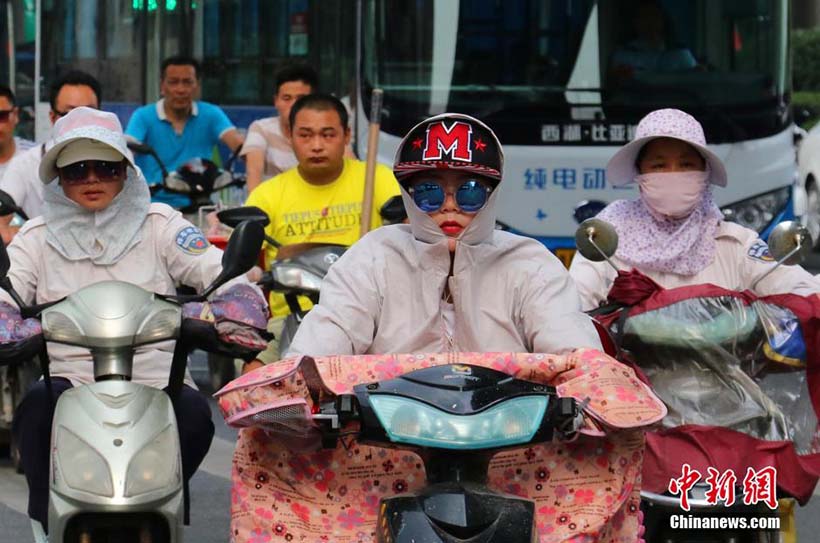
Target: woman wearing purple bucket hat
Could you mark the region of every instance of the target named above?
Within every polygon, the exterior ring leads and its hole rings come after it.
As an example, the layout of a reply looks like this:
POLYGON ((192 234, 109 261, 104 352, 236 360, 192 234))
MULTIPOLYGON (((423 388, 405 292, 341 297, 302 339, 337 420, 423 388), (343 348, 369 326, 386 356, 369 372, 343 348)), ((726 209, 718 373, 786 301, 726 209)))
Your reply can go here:
MULTIPOLYGON (((637 182, 641 194, 637 200, 616 200, 596 216, 612 224, 618 234, 619 246, 611 261, 621 270, 635 268, 666 288, 709 283, 730 289, 751 290, 760 295, 787 293, 806 295, 820 291, 820 281, 799 266, 782 266, 754 285, 774 264, 767 245, 755 231, 725 220, 712 195, 712 185, 727 186, 727 174, 721 160, 707 148, 702 126, 693 116, 676 109, 662 109, 651 112, 640 121, 634 139, 619 150, 608 162, 606 176, 615 187, 637 182)), ((607 262, 592 262, 576 253, 569 272, 576 282, 584 310, 594 309, 604 302, 617 274, 607 262)))

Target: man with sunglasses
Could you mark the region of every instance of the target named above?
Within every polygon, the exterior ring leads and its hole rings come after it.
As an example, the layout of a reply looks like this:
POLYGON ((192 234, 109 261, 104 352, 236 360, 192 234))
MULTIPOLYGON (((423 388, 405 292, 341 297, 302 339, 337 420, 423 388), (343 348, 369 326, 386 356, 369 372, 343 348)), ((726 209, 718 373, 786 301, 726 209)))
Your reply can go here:
MULTIPOLYGON (((50 146, 47 142, 27 150, 12 159, 0 181, 0 189, 8 193, 30 218, 41 215, 43 204, 43 186, 37 174, 42 158, 50 146)), ((74 70, 66 73, 54 82, 50 89, 50 107, 49 118, 52 125, 74 108, 83 107, 99 108, 101 101, 101 85, 93 76, 81 71, 74 70)), ((0 217, 0 234, 5 242, 9 242, 19 228, 9 226, 13 216, 0 217)))
POLYGON ((15 95, 9 87, 0 84, 0 178, 1 180, 8 166, 12 159, 35 145, 32 141, 14 136, 14 133, 19 121, 19 109, 16 105, 15 95))
POLYGON ((400 184, 410 223, 376 229, 350 248, 330 270, 323 283, 320 302, 303 320, 287 354, 311 355, 434 352, 541 352, 558 353, 581 347, 602 348, 591 321, 581 310, 577 290, 562 263, 537 241, 495 229, 496 208, 503 167, 503 150, 493 131, 477 119, 462 114, 446 113, 426 120, 414 127, 400 143, 393 169, 400 184))

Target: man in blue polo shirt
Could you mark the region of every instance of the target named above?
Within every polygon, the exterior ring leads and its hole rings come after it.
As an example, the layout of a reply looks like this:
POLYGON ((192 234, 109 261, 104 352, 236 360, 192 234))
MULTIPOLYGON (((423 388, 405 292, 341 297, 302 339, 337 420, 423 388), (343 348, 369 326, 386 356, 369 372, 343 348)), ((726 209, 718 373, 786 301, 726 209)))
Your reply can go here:
MULTIPOLYGON (((166 59, 162 62, 160 87, 162 98, 154 104, 148 104, 136 110, 128 123, 126 135, 153 147, 169 173, 193 158, 211 158, 214 145, 221 141, 234 151, 242 145, 243 138, 221 109, 214 104, 194 100, 199 91, 200 63, 191 57, 175 56, 166 59)), ((162 183, 161 170, 154 158, 147 155, 137 155, 136 161, 150 184, 162 183)), ((169 193, 163 190, 153 196, 154 201, 166 203, 176 208, 184 208, 190 205, 190 199, 185 196, 169 193)))

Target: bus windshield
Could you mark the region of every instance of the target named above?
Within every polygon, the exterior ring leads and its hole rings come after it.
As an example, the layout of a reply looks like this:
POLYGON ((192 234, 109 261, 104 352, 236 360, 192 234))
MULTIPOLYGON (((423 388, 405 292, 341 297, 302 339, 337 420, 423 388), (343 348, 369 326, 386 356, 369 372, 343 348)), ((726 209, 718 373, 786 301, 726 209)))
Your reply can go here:
POLYGON ((710 141, 716 143, 761 137, 779 132, 788 124, 788 2, 784 0, 507 0, 503 2, 476 0, 417 0, 410 2, 368 1, 363 4, 363 91, 378 85, 385 90, 382 130, 400 135, 426 116, 450 110, 474 115, 491 124, 506 144, 530 144, 561 143, 544 139, 541 127, 545 122, 600 120, 632 124, 651 109, 673 106, 688 110, 703 121, 710 141))

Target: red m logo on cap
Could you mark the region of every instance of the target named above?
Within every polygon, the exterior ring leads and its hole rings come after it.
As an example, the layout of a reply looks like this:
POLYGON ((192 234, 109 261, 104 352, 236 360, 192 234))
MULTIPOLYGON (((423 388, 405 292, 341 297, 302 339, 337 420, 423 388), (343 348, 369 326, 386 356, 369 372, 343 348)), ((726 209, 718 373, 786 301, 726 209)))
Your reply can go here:
POLYGON ((423 155, 423 160, 436 160, 441 159, 444 153, 449 154, 452 160, 467 161, 472 161, 471 140, 472 126, 456 120, 449 128, 442 122, 432 124, 428 126, 426 144, 423 155))

